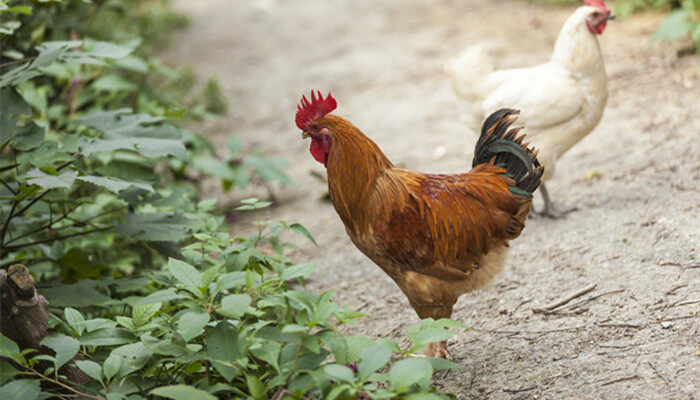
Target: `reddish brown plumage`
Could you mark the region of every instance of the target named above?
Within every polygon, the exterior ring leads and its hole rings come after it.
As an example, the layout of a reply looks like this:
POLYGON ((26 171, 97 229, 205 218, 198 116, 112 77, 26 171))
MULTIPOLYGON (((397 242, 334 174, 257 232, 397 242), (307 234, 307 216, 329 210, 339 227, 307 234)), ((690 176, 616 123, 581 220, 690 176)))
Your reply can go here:
MULTIPOLYGON (((315 141, 327 134, 332 139, 326 161, 330 198, 354 244, 378 265, 397 283, 421 318, 448 318, 459 295, 483 285, 500 270, 508 241, 520 235, 530 208, 531 199, 514 193, 509 189, 516 184, 506 173, 505 169, 490 163, 478 165, 468 172, 450 175, 421 173, 395 167, 384 155, 376 144, 349 122, 335 115, 326 115, 310 123, 309 134, 315 141)), ((445 345, 440 348, 434 347, 431 355, 447 356, 445 345)))

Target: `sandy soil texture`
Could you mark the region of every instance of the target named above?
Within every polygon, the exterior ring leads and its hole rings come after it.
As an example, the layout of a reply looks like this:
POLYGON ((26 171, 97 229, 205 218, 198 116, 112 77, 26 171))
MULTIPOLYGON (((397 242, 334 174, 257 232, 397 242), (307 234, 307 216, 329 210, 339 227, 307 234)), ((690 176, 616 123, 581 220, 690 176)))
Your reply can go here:
MULTIPOLYGON (((450 341, 450 348, 463 368, 435 381, 439 387, 464 399, 697 399, 700 388, 700 278, 698 247, 700 228, 700 56, 676 58, 668 46, 649 48, 649 35, 663 15, 640 15, 610 23, 601 40, 610 82, 610 99, 600 126, 562 158, 548 187, 555 201, 581 208, 562 220, 530 219, 523 235, 513 243, 506 269, 487 289, 462 296, 452 317, 473 328, 450 341), (590 285, 596 288, 547 315, 531 311, 590 285)), ((349 119, 379 144, 391 160, 412 169, 433 172, 461 172, 470 166, 474 140, 460 122, 456 100, 441 69, 444 62, 470 43, 483 42, 497 55, 501 67, 534 65, 547 59, 560 27, 573 8, 559 8, 521 1, 391 0, 304 1, 298 0, 179 0, 175 6, 192 17, 192 25, 162 57, 171 64, 194 66, 202 77, 216 73, 232 105, 225 118, 196 127, 221 145, 231 133, 243 138, 247 146, 287 160, 294 186, 275 189, 279 205, 238 222, 235 231, 245 230, 253 218, 275 218, 304 223, 315 236, 320 248, 300 241, 304 247, 294 258, 320 265, 310 291, 334 290, 337 301, 371 315, 347 330, 371 336, 391 336, 403 341, 403 327, 418 320, 394 282, 353 247, 331 205, 318 199, 327 188, 308 171, 324 171, 313 159, 292 120, 299 97, 313 88, 332 92, 340 104, 336 113, 349 119)))

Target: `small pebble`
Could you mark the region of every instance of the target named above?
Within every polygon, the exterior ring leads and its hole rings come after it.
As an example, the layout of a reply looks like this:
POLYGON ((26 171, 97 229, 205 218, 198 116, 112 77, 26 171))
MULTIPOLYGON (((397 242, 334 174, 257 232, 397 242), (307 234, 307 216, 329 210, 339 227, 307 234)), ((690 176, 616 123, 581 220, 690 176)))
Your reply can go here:
POLYGON ((660 323, 663 329, 667 329, 672 327, 675 325, 672 322, 668 321, 664 321, 660 323))

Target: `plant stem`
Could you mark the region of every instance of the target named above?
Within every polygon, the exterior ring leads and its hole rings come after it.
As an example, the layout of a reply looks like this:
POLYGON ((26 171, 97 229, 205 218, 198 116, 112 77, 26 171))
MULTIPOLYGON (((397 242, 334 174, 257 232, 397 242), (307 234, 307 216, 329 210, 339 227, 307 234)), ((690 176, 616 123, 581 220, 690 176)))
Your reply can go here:
POLYGON ((4 241, 5 235, 11 219, 12 219, 14 211, 16 208, 19 202, 15 199, 12 206, 7 218, 4 223, 1 231, 0 232, 0 245, 4 244, 4 241))
POLYGON ((116 225, 109 226, 100 228, 87 231, 79 232, 76 233, 38 241, 11 246, 4 246, 2 250, 10 251, 29 246, 55 241, 61 240, 82 235, 85 235, 96 232, 110 229, 116 226, 116 225))
POLYGON ((9 186, 4 180, 0 179, 0 183, 2 183, 9 191, 15 195, 17 195, 17 191, 16 191, 9 186))
POLYGON ((74 388, 68 385, 63 383, 56 379, 51 378, 40 373, 33 368, 28 366, 24 366, 27 368, 34 374, 40 377, 41 379, 46 380, 52 383, 70 391, 78 395, 95 400, 107 400, 104 398, 100 397, 81 392, 74 388))

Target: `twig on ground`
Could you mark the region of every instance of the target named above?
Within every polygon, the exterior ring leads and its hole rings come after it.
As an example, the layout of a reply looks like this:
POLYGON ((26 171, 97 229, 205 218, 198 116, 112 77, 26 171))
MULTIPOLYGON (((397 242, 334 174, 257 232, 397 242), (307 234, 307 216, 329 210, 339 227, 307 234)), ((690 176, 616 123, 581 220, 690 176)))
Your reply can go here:
POLYGON ((532 297, 521 302, 512 310, 508 313, 512 314, 516 311, 523 305, 531 301, 532 301, 532 297))
POLYGON ((614 327, 633 328, 642 328, 646 326, 646 324, 634 323, 626 323, 622 322, 620 323, 597 323, 598 326, 603 327, 614 327))
POLYGON ((489 333, 512 334, 541 334, 558 332, 578 330, 585 328, 584 324, 578 326, 562 328, 558 328, 547 330, 539 330, 535 331, 519 330, 512 331, 500 330, 491 330, 472 327, 472 329, 476 331, 489 333))
POLYGON ((675 294, 674 293, 674 292, 681 288, 686 287, 688 286, 685 284, 680 285, 676 286, 669 290, 664 294, 669 295, 675 294))
POLYGON ((502 390, 503 392, 512 393, 516 393, 528 391, 538 388, 537 387, 536 385, 532 385, 534 386, 518 389, 513 389, 503 388, 502 390))
POLYGON ((545 313, 549 312, 558 307, 567 303, 575 298, 579 297, 595 289, 596 284, 591 284, 587 286, 576 291, 561 299, 549 304, 542 307, 538 307, 530 309, 535 313, 545 313))
POLYGON ((639 376, 635 374, 636 375, 625 376, 627 377, 622 377, 607 381, 601 384, 601 386, 605 386, 624 381, 637 379, 641 378, 639 376))
POLYGON ((570 305, 565 308, 564 310, 572 310, 590 302, 601 297, 612 294, 623 292, 626 289, 618 289, 599 294, 570 305))
POLYGON ((650 361, 647 361, 647 363, 661 380, 664 382, 667 387, 671 387, 670 386, 668 382, 664 377, 650 361))

